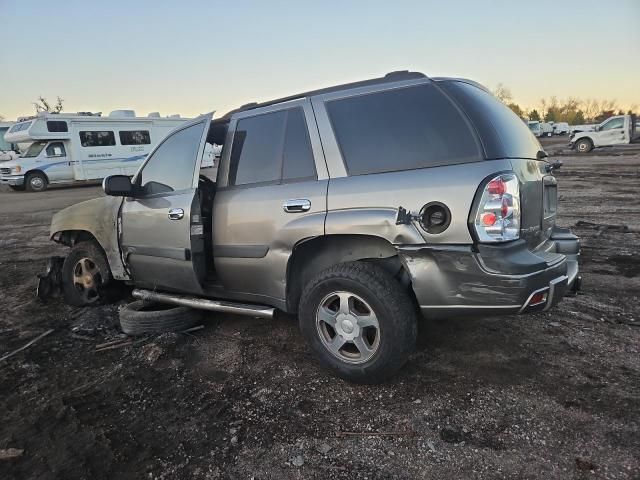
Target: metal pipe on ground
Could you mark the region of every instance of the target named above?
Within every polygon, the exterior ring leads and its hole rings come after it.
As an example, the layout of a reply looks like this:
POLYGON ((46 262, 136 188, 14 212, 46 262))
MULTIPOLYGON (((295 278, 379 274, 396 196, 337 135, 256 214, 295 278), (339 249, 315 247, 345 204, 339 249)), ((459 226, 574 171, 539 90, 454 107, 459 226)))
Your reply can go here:
POLYGON ((228 313, 271 319, 274 315, 275 309, 271 307, 266 306, 235 303, 208 299, 184 295, 163 293, 153 291, 138 289, 134 289, 132 293, 133 297, 141 300, 165 303, 193 308, 219 312, 228 313))

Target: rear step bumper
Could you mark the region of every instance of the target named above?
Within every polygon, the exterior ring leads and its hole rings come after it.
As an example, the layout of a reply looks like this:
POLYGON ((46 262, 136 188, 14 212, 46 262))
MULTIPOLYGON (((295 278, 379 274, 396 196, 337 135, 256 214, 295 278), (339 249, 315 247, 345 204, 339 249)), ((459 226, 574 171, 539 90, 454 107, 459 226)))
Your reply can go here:
POLYGON ((165 303, 198 309, 249 316, 268 319, 273 318, 275 309, 267 306, 236 303, 209 299, 185 295, 165 293, 139 289, 134 289, 132 293, 133 297, 142 300, 165 303))
POLYGON ((443 317, 460 314, 470 316, 534 312, 547 310, 554 306, 568 293, 574 293, 579 289, 580 283, 578 260, 580 247, 578 238, 567 230, 555 228, 548 242, 541 248, 531 252, 523 240, 493 246, 483 245, 472 246, 452 245, 442 245, 398 246, 399 255, 411 277, 411 284, 423 314, 432 317, 443 317))

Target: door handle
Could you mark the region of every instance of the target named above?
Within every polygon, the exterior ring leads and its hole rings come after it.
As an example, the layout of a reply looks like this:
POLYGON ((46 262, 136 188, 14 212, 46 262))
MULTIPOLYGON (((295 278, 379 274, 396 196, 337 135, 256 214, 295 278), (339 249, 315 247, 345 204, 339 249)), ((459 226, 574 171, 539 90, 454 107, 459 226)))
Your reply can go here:
POLYGON ((180 208, 173 208, 169 210, 168 214, 168 218, 171 220, 179 220, 183 218, 184 216, 184 210, 180 208))
POLYGON ((283 210, 288 213, 297 213, 309 211, 311 207, 311 202, 307 199, 291 199, 283 202, 283 210))

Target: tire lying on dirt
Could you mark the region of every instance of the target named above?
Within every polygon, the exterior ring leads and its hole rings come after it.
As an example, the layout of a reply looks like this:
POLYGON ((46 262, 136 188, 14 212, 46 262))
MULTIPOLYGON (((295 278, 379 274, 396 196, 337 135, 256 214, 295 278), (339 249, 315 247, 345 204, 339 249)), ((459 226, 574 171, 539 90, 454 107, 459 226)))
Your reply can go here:
POLYGON ((417 332, 417 316, 414 303, 408 292, 386 270, 372 263, 362 262, 353 262, 335 265, 319 273, 307 284, 301 296, 299 312, 300 328, 305 339, 315 353, 321 364, 343 378, 358 383, 376 384, 385 381, 402 367, 415 347, 417 332))
POLYGON ((149 333, 157 333, 181 331, 194 326, 202 320, 202 311, 184 307, 138 300, 128 304, 121 308, 119 312, 120 323, 122 331, 128 335, 141 335, 149 333))
POLYGON ((111 272, 105 254, 99 245, 94 241, 84 241, 75 244, 63 263, 61 279, 65 303, 76 306, 84 306, 100 302, 105 297, 106 287, 111 282, 111 272))

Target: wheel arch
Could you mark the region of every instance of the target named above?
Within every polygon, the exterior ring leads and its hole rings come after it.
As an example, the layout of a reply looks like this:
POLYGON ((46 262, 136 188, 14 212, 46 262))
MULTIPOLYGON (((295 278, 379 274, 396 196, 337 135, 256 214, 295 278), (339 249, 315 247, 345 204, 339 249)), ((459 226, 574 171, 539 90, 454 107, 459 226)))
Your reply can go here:
POLYGON ((410 291, 411 296, 415 298, 411 284, 410 277, 398 255, 397 249, 386 239, 378 236, 357 234, 335 234, 316 237, 299 242, 294 248, 288 262, 287 269, 286 296, 287 312, 297 313, 299 300, 306 283, 318 273, 336 264, 355 261, 367 261, 377 263, 388 271, 404 286, 410 291))
POLYGON ((31 174, 37 173, 43 175, 48 183, 50 183, 50 180, 47 174, 42 170, 37 168, 34 168, 29 170, 24 174, 25 180, 26 181, 27 176, 31 174))

